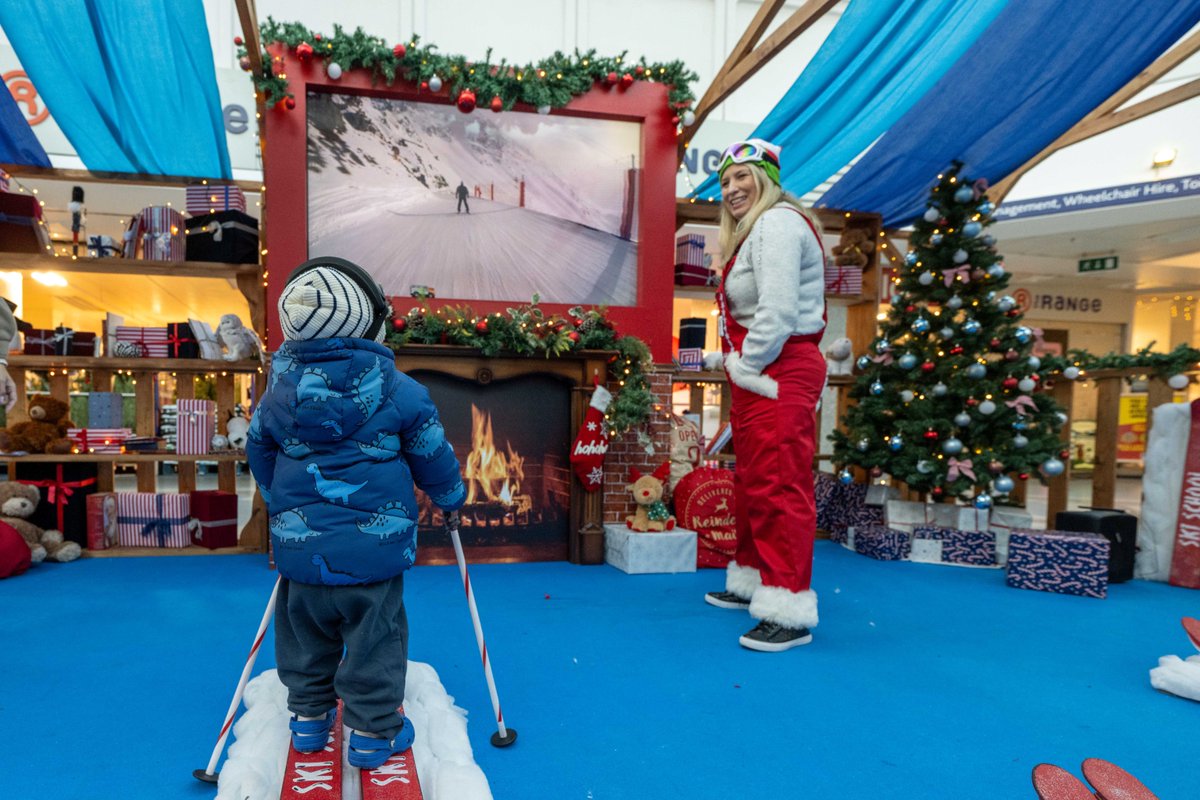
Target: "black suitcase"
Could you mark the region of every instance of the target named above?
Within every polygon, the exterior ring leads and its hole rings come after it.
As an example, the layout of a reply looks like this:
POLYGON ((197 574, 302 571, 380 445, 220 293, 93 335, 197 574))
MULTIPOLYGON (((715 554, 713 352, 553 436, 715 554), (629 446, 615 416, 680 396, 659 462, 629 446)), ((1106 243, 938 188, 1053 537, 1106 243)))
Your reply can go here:
POLYGON ((1056 530, 1095 532, 1104 536, 1110 541, 1109 583, 1121 583, 1133 578, 1136 553, 1137 517, 1119 510, 1092 507, 1084 510, 1058 512, 1054 525, 1056 530))
POLYGON ((237 210, 227 210, 211 214, 199 215, 187 220, 186 259, 192 261, 231 263, 258 263, 259 247, 258 220, 237 210))

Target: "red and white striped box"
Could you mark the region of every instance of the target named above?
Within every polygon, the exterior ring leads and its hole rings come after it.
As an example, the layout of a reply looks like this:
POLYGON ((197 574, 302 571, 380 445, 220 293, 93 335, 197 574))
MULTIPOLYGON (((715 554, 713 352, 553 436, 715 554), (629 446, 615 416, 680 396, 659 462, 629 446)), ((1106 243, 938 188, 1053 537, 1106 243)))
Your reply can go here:
POLYGON ((193 184, 186 187, 186 210, 188 214, 195 216, 231 210, 246 212, 246 199, 241 189, 237 186, 204 184, 193 184))
POLYGON ((189 527, 190 511, 190 497, 186 494, 117 493, 117 544, 123 547, 144 547, 183 548, 192 545, 189 527))
POLYGON ((75 443, 79 453, 121 453, 124 441, 133 434, 132 430, 127 428, 68 428, 67 437, 75 443))
MULTIPOLYGON (((139 357, 164 358, 169 357, 169 336, 167 327, 157 328, 130 326, 116 326, 116 342, 136 346, 139 357)), ((121 348, 117 346, 118 352, 112 355, 120 355, 121 348)))
POLYGON ((825 294, 858 296, 863 293, 863 268, 852 265, 838 265, 827 262, 824 273, 825 287, 825 294))
POLYGON ((132 217, 125 233, 124 257, 136 259, 181 262, 186 260, 186 225, 182 214, 168 206, 150 206, 132 217))
POLYGON ((181 454, 201 455, 210 453, 212 439, 215 432, 215 416, 216 406, 214 402, 208 400, 188 399, 179 399, 177 403, 177 438, 176 453, 181 454))

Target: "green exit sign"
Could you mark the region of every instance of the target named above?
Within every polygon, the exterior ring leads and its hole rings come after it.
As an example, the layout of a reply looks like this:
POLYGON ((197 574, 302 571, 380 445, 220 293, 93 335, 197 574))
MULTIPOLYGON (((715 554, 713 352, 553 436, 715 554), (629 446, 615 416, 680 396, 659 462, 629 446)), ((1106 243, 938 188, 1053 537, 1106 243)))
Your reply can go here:
POLYGON ((1078 260, 1078 271, 1082 273, 1084 272, 1114 270, 1118 269, 1118 257, 1114 256, 1096 258, 1084 259, 1078 260))

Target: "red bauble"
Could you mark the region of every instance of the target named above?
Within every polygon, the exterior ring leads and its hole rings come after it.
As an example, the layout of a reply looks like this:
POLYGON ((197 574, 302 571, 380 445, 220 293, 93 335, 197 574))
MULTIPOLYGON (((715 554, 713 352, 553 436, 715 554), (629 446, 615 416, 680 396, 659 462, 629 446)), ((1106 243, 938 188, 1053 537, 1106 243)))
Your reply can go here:
POLYGON ((1028 473, 1022 472, 1023 473, 1019 473, 1017 477, 1022 481, 1027 480, 1029 476, 1028 473))
POLYGON ((681 119, 677 114, 671 118, 671 122, 673 126, 679 126, 681 119))
POLYGON ((938 433, 932 429, 928 429, 923 435, 925 439, 932 441, 938 439, 938 433))
POLYGON ((313 50, 312 46, 305 42, 303 42, 296 46, 296 53, 300 60, 306 62, 310 61, 313 56, 313 50))
POLYGON ((234 36, 233 43, 237 46, 242 46, 244 42, 241 36, 234 36))
POLYGON ((915 311, 916 307, 913 305, 910 305, 906 306, 906 313, 911 313, 915 311))
POLYGON ((1021 314, 1021 310, 1019 308, 1015 308, 1005 313, 1008 317, 1013 318, 1017 317, 1021 314))
POLYGON ((461 112, 466 113, 473 111, 476 106, 476 96, 472 90, 468 89, 464 89, 459 94, 456 100, 456 105, 461 112))
POLYGON ((871 468, 870 473, 871 477, 879 477, 884 473, 881 467, 876 466, 871 468))
POLYGON ((1035 383, 1040 382, 1041 379, 1039 374, 1035 373, 1029 376, 1031 380, 1033 380, 1035 383))
POLYGON ((1059 458, 1063 460, 1068 460, 1070 457, 1070 451, 1066 449, 1059 451, 1059 458))
POLYGON ((292 97, 287 97, 284 101, 285 108, 290 111, 296 107, 296 100, 292 97))
POLYGON ((963 347, 960 345, 954 345, 949 351, 951 355, 957 355, 963 353, 963 347))
POLYGON ((406 54, 406 46, 402 43, 398 43, 393 49, 393 55, 398 59, 403 59, 406 54))
POLYGON ((500 96, 497 95, 492 98, 490 105, 491 110, 498 113, 503 110, 503 101, 500 96))
POLYGON ((578 318, 573 317, 569 320, 573 326, 577 328, 583 324, 583 320, 578 318))
POLYGON ((1018 385, 1018 381, 1015 377, 1011 377, 1011 376, 1004 379, 1001 384, 1002 388, 1006 390, 1010 390, 1015 389, 1018 385))
POLYGON ((976 398, 972 397, 968 397, 965 402, 968 407, 972 407, 977 406, 979 402, 976 398))
POLYGON ((244 71, 250 71, 252 67, 250 59, 246 56, 239 57, 239 67, 244 71))
POLYGON ((605 83, 611 86, 618 82, 618 74, 614 71, 610 71, 605 77, 605 83))
POLYGON ((928 373, 933 371, 936 367, 935 363, 928 361, 921 364, 921 370, 928 373))
POLYGON ((429 89, 429 85, 427 81, 422 81, 420 84, 420 90, 423 91, 428 91, 429 89))
POLYGON ((943 487, 936 486, 931 489, 931 495, 934 497, 941 497, 944 493, 943 487))
POLYGON ((620 87, 623 89, 627 89, 633 84, 634 80, 633 76, 628 73, 624 73, 620 79, 620 87))
POLYGON ((314 34, 314 40, 319 42, 322 41, 322 35, 318 33, 319 34, 314 34))
POLYGON ((574 343, 578 343, 581 337, 576 331, 572 331, 568 333, 568 338, 574 343))
POLYGON ((1003 347, 1001 340, 998 338, 992 338, 989 343, 990 349, 994 351, 998 351, 1003 347))
POLYGON ((639 77, 645 73, 645 67, 639 64, 635 67, 635 72, 639 77))
POLYGON ((1004 356, 1005 360, 1010 361, 1016 361, 1019 357, 1019 353, 1014 349, 1010 349, 1005 352, 1004 356))
POLYGON ((485 335, 488 331, 488 324, 486 319, 481 319, 476 323, 475 328, 476 333, 480 335, 485 335))

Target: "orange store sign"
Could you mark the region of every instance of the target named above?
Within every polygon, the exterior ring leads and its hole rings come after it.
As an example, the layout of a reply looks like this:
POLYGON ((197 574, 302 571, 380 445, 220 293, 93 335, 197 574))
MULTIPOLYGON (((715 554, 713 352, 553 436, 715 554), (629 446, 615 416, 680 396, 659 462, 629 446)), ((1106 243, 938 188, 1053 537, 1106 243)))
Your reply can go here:
POLYGON ((18 105, 23 108, 27 119, 31 126, 35 126, 46 120, 49 115, 48 109, 40 102, 36 88, 23 70, 13 70, 3 74, 3 80, 11 95, 18 105))

